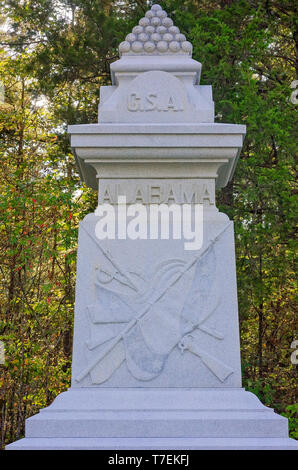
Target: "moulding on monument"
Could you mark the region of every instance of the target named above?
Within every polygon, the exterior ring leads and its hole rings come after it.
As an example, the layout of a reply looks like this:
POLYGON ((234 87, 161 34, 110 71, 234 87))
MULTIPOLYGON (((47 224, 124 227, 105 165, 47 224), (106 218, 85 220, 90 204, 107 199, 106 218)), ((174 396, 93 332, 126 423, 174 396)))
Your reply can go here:
POLYGON ((217 190, 223 187, 232 179, 243 142, 245 131, 245 126, 239 125, 214 123, 210 124, 195 124, 187 125, 183 123, 171 124, 99 124, 69 126, 72 148, 75 154, 82 178, 86 184, 94 189, 98 189, 98 178, 198 178, 202 177, 215 178, 217 190))

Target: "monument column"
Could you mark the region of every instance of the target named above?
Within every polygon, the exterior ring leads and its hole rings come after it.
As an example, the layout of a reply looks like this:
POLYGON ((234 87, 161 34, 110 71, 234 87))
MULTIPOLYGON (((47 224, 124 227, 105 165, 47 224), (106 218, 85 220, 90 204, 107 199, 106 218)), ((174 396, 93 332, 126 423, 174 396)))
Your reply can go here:
POLYGON ((71 143, 82 180, 99 193, 98 208, 80 223, 77 272, 72 380, 71 388, 57 397, 52 405, 26 421, 26 438, 7 447, 13 449, 278 449, 297 448, 296 443, 288 438, 287 420, 261 404, 257 397, 242 389, 233 223, 216 208, 215 191, 225 186, 232 178, 245 134, 245 126, 214 123, 214 106, 211 86, 200 85, 201 64, 192 59, 192 46, 159 5, 154 5, 119 46, 120 59, 111 65, 112 86, 100 87, 99 123, 70 126, 71 143))

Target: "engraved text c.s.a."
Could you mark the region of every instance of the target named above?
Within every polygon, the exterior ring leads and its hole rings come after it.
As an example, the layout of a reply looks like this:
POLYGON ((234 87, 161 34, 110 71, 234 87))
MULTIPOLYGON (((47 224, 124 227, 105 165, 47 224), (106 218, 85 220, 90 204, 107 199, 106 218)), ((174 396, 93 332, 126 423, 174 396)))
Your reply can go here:
POLYGON ((175 95, 167 94, 160 94, 151 92, 144 95, 137 93, 130 93, 128 97, 127 107, 128 111, 133 112, 148 112, 152 111, 167 112, 171 111, 176 112, 183 111, 183 107, 175 95))

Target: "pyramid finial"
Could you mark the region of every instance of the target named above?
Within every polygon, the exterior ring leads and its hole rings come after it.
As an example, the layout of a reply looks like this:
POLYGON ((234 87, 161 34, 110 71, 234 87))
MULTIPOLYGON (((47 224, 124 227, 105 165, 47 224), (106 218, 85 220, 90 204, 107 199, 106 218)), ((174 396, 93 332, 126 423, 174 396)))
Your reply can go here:
POLYGON ((127 35, 125 41, 120 44, 119 49, 120 55, 170 55, 177 54, 192 55, 192 45, 180 31, 178 27, 174 26, 173 22, 159 4, 154 4, 151 8, 139 22, 139 25, 134 27, 131 33, 127 35))

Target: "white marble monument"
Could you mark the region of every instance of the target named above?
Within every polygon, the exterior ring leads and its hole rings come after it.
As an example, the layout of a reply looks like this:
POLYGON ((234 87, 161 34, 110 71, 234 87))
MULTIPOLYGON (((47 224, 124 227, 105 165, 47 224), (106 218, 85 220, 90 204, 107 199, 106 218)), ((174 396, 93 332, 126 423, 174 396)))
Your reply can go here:
MULTIPOLYGON (((245 125, 215 124, 211 86, 200 86, 201 64, 192 59, 192 46, 159 5, 154 5, 120 45, 120 59, 111 65, 112 86, 103 86, 100 91, 99 124, 70 125, 71 143, 83 182, 99 191, 99 207, 80 223, 77 274, 72 378, 71 388, 57 397, 52 405, 26 421, 26 438, 7 446, 11 449, 297 449, 296 442, 288 438, 288 421, 261 404, 257 397, 241 388, 241 373, 233 224, 225 214, 219 212, 215 203, 215 190, 225 186, 232 177, 245 135, 245 125), (154 208, 191 208, 190 215, 194 216, 196 208, 203 208, 203 245, 194 249, 185 233, 175 238, 141 236, 136 223, 130 226, 130 238, 126 237, 118 217, 115 238, 98 239, 99 210, 108 205, 125 221, 126 205, 138 204, 139 210, 154 208)), ((148 210, 145 221, 150 225, 153 216, 148 210)), ((175 221, 169 217, 171 231, 175 221)))

